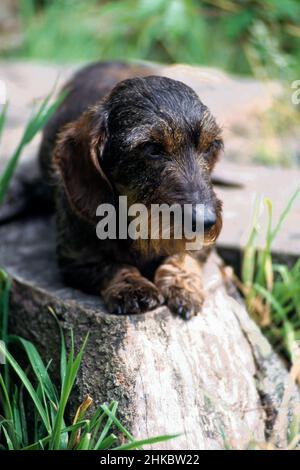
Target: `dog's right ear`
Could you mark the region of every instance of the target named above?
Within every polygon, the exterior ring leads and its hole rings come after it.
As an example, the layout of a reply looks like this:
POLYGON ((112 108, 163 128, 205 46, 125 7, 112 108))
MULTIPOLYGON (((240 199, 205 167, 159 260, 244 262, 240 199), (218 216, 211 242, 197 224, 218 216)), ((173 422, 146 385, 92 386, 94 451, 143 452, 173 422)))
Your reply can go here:
POLYGON ((96 210, 99 205, 103 203, 113 203, 114 197, 112 186, 104 172, 102 166, 102 155, 107 137, 106 117, 99 107, 95 107, 83 114, 78 120, 67 125, 60 134, 54 152, 54 165, 61 177, 70 204, 74 211, 81 217, 91 223, 97 223, 96 210))

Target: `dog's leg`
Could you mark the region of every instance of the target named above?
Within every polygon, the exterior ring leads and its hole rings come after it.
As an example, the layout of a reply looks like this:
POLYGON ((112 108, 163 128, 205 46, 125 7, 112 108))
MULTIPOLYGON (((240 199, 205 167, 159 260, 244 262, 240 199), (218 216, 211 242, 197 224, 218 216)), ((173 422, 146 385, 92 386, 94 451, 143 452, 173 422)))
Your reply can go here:
POLYGON ((78 263, 74 262, 67 264, 65 263, 61 264, 61 270, 64 280, 67 284, 91 294, 101 295, 109 311, 116 314, 135 314, 151 310, 159 306, 163 301, 163 297, 159 292, 157 287, 147 279, 143 277, 137 268, 129 265, 121 265, 102 261, 100 264, 92 263, 78 263))
POLYGON ((202 279, 202 268, 203 262, 200 256, 196 259, 187 254, 177 254, 169 257, 160 265, 155 274, 155 283, 159 290, 167 301, 168 306, 173 313, 179 314, 187 319, 201 311, 201 309, 204 299, 204 293, 202 279))
POLYGON ((101 292, 104 300, 109 309, 112 313, 125 314, 132 314, 144 312, 158 307, 163 301, 163 297, 159 292, 156 286, 142 275, 137 268, 129 266, 120 267, 101 292))

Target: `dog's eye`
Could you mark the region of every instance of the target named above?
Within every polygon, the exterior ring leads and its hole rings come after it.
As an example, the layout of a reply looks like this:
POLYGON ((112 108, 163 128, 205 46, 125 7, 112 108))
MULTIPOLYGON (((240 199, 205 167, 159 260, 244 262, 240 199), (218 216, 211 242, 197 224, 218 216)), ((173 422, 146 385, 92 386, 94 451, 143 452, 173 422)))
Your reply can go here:
POLYGON ((217 139, 209 144, 209 146, 205 149, 203 153, 206 158, 208 158, 212 155, 217 153, 218 151, 222 149, 223 145, 223 144, 222 140, 217 139))
POLYGON ((147 156, 151 157, 152 158, 157 158, 158 160, 162 154, 162 148, 160 144, 152 143, 147 143, 143 145, 143 150, 147 156))

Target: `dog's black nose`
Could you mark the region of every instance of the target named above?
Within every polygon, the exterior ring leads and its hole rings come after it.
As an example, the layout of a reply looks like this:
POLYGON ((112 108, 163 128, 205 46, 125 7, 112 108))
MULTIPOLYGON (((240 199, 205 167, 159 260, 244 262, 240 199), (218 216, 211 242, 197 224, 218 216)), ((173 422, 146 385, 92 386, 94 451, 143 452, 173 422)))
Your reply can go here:
POLYGON ((216 224, 217 219, 215 211, 210 207, 204 207, 204 213, 203 215, 203 211, 196 211, 196 208, 193 208, 192 215, 192 229, 194 232, 197 228, 197 223, 200 228, 202 223, 203 225, 204 231, 208 231, 210 228, 216 224))

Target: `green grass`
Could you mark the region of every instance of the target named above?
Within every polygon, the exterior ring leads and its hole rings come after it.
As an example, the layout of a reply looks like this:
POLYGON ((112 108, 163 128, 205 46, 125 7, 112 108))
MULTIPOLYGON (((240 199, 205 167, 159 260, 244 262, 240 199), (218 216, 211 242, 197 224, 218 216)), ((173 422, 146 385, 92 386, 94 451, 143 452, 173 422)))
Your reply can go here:
POLYGON ((287 76, 291 68, 298 72, 300 59, 300 29, 299 25, 300 7, 298 0, 281 1, 277 0, 179 0, 116 0, 112 1, 96 0, 47 0, 42 8, 37 0, 22 0, 20 12, 23 27, 24 41, 17 50, 6 51, 6 55, 34 59, 60 61, 97 60, 120 58, 150 60, 169 63, 176 62, 211 65, 241 74, 253 73, 252 66, 254 61, 274 77, 287 76))
POLYGON ((297 165, 297 152, 293 144, 299 125, 299 107, 291 105, 291 82, 300 77, 300 2, 296 0, 120 0, 20 0, 20 16, 23 41, 19 47, 12 47, 2 52, 2 57, 66 63, 105 60, 136 60, 211 66, 239 75, 250 75, 262 81, 281 80, 284 93, 281 98, 277 97, 269 113, 260 113, 262 119, 253 150, 253 161, 269 165, 297 165), (290 137, 291 146, 286 145, 286 137, 290 137))
MULTIPOLYGON (((87 337, 76 355, 73 335, 71 332, 71 345, 67 354, 64 336, 61 331, 60 382, 57 387, 51 377, 51 362, 45 364, 34 344, 26 339, 9 334, 8 327, 10 279, 4 271, 0 269, 0 338, 3 342, 0 346, 0 353, 6 357, 5 365, 0 366, 0 449, 13 450, 54 450, 71 449, 75 450, 138 449, 145 445, 153 444, 174 438, 176 435, 164 435, 138 441, 127 431, 117 417, 118 403, 114 401, 102 405, 90 413, 93 401, 88 395, 79 406, 72 422, 66 422, 66 411, 83 356, 87 337), (21 366, 10 351, 12 346, 22 350, 26 357, 26 366, 21 366), (126 443, 119 446, 116 433, 123 436, 126 443)), ((51 93, 42 102, 28 123, 21 139, 0 177, 0 205, 3 200, 18 162, 25 147, 43 127, 65 97, 61 95, 54 103, 50 103, 51 93)), ((0 139, 4 130, 7 110, 5 105, 0 116, 0 139)))
POLYGON ((242 284, 241 288, 245 296, 247 307, 261 327, 275 348, 279 352, 293 364, 299 359, 300 323, 300 257, 291 268, 284 264, 274 263, 272 257, 272 248, 274 240, 282 228, 286 218, 292 209, 295 201, 300 195, 300 186, 291 197, 275 225, 273 224, 272 209, 272 204, 269 199, 265 199, 264 204, 267 211, 267 223, 260 224, 259 216, 260 206, 257 200, 254 211, 252 229, 243 255, 242 272, 242 284), (265 243, 262 248, 257 248, 257 239, 262 226, 266 226, 265 243))
MULTIPOLYGON (((50 101, 53 93, 50 93, 41 103, 37 110, 33 112, 32 117, 27 124, 21 139, 10 159, 8 161, 4 170, 0 176, 0 204, 2 203, 6 193, 18 162, 23 151, 27 144, 31 142, 37 133, 41 130, 60 104, 66 95, 64 93, 52 103, 50 101)), ((0 140, 1 142, 1 137, 4 130, 7 110, 7 105, 5 105, 0 115, 0 140)))
POLYGON ((67 423, 65 418, 66 410, 81 363, 87 339, 83 343, 76 355, 73 333, 71 333, 71 344, 67 355, 64 337, 61 331, 60 378, 60 383, 57 388, 50 375, 51 363, 45 364, 33 343, 18 336, 9 335, 7 330, 8 318, 8 297, 10 286, 10 281, 6 274, 0 271, 0 290, 2 329, 1 336, 5 342, 6 348, 0 342, 0 351, 6 359, 6 363, 3 367, 4 371, 0 373, 0 448, 10 450, 101 450, 110 449, 121 450, 138 449, 145 445, 153 444, 174 438, 176 435, 165 435, 147 439, 137 440, 126 430, 117 417, 118 402, 113 401, 109 404, 103 404, 87 416, 93 401, 88 395, 80 405, 71 423, 67 423), (28 366, 25 370, 9 351, 10 346, 18 346, 25 353, 28 366), (125 444, 119 445, 116 432, 126 440, 125 444))

